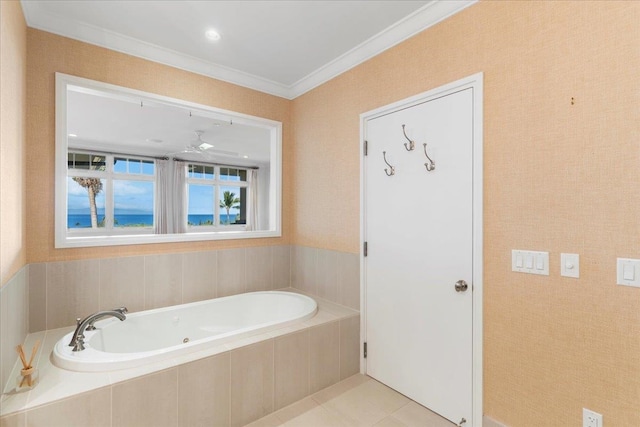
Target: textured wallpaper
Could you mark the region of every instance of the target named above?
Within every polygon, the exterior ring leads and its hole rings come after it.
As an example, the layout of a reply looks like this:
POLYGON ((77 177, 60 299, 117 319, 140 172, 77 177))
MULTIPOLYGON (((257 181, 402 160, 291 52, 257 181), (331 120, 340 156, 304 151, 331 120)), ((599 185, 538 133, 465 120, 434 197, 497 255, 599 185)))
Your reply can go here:
POLYGON ((0 7, 0 140, 0 286, 4 285, 25 264, 27 256, 24 218, 25 206, 25 189, 26 93, 26 76, 27 54, 26 26, 22 13, 20 3, 16 1, 1 1, 0 7))
POLYGON ((359 249, 359 204, 360 114, 478 72, 484 72, 484 408, 486 414, 513 427, 581 426, 583 406, 603 414, 606 426, 640 426, 640 290, 616 285, 615 257, 640 257, 640 167, 640 2, 624 1, 482 1, 293 101, 293 244, 358 253, 359 249), (511 272, 511 249, 541 250, 550 252, 550 276, 535 276, 511 272), (580 253, 580 279, 563 278, 559 273, 560 252, 580 253))

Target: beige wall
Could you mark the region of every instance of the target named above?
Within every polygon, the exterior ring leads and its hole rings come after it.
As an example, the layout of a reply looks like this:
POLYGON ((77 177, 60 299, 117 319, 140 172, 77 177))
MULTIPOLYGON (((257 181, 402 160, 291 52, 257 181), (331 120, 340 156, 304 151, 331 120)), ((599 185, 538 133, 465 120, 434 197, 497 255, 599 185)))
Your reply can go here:
POLYGON ((640 426, 640 290, 615 285, 615 257, 640 257, 640 142, 640 2, 482 1, 293 101, 293 244, 353 252, 359 251, 359 114, 477 72, 484 72, 484 301, 485 313, 484 394, 486 414, 511 426, 580 426, 582 406, 604 414, 606 426, 640 426), (549 250, 551 275, 543 277, 510 272, 510 249, 549 250), (559 277, 560 252, 573 252, 581 254, 580 280, 559 277))
POLYGON ((27 154, 28 164, 27 187, 29 194, 27 202, 27 229, 28 263, 48 261, 161 253, 168 253, 279 244, 287 244, 289 240, 290 204, 290 155, 291 150, 290 125, 290 101, 170 67, 37 30, 28 29, 28 88, 27 92, 28 114, 28 141, 27 154), (74 249, 54 249, 54 189, 52 183, 54 178, 55 120, 55 71, 168 96, 283 122, 283 237, 279 238, 208 242, 200 242, 74 249))
POLYGON ((26 263, 25 212, 25 153, 26 75, 27 49, 26 34, 27 30, 19 1, 1 1, 0 6, 0 175, 0 286, 4 285, 26 263))

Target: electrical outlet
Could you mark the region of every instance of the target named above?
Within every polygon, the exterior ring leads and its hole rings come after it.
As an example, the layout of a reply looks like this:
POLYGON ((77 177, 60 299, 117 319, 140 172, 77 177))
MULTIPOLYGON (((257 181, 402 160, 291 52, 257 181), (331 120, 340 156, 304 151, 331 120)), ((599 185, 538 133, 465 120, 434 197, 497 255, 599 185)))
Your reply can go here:
POLYGON ((600 414, 587 409, 583 408, 583 427, 603 427, 603 416, 600 414))

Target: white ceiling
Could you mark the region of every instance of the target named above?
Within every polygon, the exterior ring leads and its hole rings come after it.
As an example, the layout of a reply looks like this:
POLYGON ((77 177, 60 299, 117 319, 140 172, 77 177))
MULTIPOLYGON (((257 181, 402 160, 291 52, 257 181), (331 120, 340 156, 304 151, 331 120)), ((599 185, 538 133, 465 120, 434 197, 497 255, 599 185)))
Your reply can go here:
POLYGON ((472 4, 478 0, 364 1, 315 1, 309 0, 287 1, 162 1, 74 0, 70 1, 48 0, 21 0, 27 23, 31 27, 76 39, 290 99, 296 97, 472 4), (204 37, 205 30, 215 28, 223 37, 217 42, 210 42, 204 37))

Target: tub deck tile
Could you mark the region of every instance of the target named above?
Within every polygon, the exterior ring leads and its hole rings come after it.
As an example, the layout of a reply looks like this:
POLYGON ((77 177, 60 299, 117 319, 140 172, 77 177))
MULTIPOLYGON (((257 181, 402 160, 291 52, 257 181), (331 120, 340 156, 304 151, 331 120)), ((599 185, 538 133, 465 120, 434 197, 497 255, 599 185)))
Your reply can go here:
POLYGON ((230 351, 236 349, 264 341, 271 338, 270 334, 267 332, 252 335, 228 342, 224 344, 225 348, 230 351))
POLYGON ((309 327, 303 323, 305 322, 300 322, 293 325, 291 325, 268 332, 267 335, 271 338, 275 338, 292 333, 294 333, 309 327))
POLYGON ((317 303, 320 311, 332 314, 339 318, 350 317, 354 316, 359 315, 359 311, 353 309, 333 302, 319 297, 310 293, 294 288, 286 288, 281 290, 289 292, 296 293, 308 296, 314 299, 317 303))

